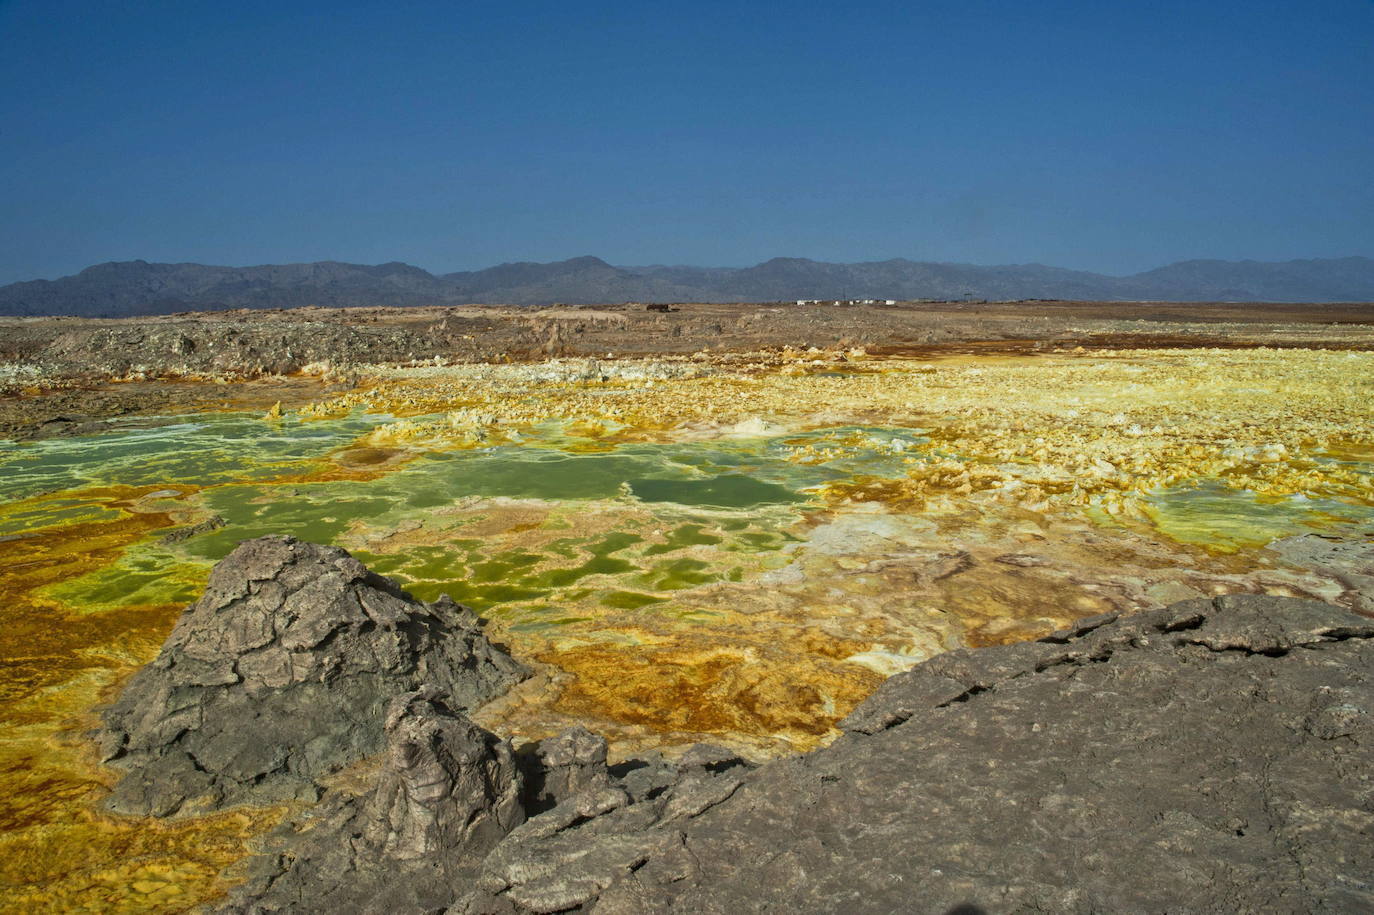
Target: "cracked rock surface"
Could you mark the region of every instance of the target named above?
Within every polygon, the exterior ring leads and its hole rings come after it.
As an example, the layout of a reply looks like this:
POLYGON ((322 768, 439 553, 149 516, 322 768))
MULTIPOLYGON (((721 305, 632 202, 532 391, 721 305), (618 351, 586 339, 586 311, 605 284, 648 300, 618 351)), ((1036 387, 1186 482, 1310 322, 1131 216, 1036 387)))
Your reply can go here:
POLYGON ((682 829, 691 819, 728 799, 740 788, 748 768, 736 758, 701 765, 690 753, 675 767, 659 761, 641 761, 609 784, 588 788, 518 827, 483 861, 477 890, 459 899, 453 910, 459 913, 483 913, 510 908, 518 912, 556 913, 592 904, 607 890, 654 857, 669 867, 683 855, 682 829))
POLYGON ((842 724, 846 734, 826 749, 760 768, 727 800, 684 825, 680 852, 660 849, 599 895, 596 912, 683 911, 717 913, 749 911, 944 912, 964 905, 987 911, 1366 911, 1374 906, 1374 621, 1321 603, 1252 594, 1184 602, 1127 618, 1100 617, 1037 642, 942 655, 890 680, 842 724))
POLYGON ((1345 605, 1367 615, 1374 615, 1374 541, 1337 538, 1313 533, 1286 538, 1271 543, 1266 549, 1287 564, 1323 574, 1346 589, 1339 599, 1345 605))
POLYGON ((442 691, 456 707, 473 707, 496 697, 525 676, 525 669, 486 640, 473 613, 445 598, 430 604, 420 603, 340 549, 271 536, 244 542, 213 568, 204 595, 184 612, 156 659, 132 678, 116 702, 106 710, 100 739, 104 758, 127 772, 106 802, 113 812, 161 816, 241 803, 318 797, 317 778, 382 749, 385 713, 392 697, 424 687, 442 691))
POLYGON ((249 862, 247 882, 235 890, 222 912, 415 912, 444 908, 475 879, 481 857, 525 819, 520 800, 522 778, 509 742, 500 740, 451 708, 431 689, 394 698, 386 722, 387 744, 384 761, 373 788, 360 796, 336 791, 306 817, 287 825, 277 839, 283 850, 249 862))
POLYGON ((703 745, 692 749, 675 764, 659 757, 606 766, 606 741, 579 727, 512 753, 511 746, 447 707, 439 695, 427 690, 396 698, 387 722, 388 744, 382 768, 371 788, 359 795, 335 790, 315 809, 278 829, 269 851, 248 862, 246 878, 219 911, 242 915, 305 911, 348 913, 475 913, 556 912, 593 904, 599 895, 655 853, 681 851, 681 824, 734 794, 750 767, 727 750, 703 745))
MULTIPOLYGON (((944 654, 892 678, 842 723, 844 734, 829 747, 753 769, 719 748, 695 746, 677 764, 654 758, 605 767, 605 742, 579 729, 521 751, 513 770, 503 743, 466 723, 428 727, 425 751, 391 749, 373 794, 324 808, 352 810, 276 857, 262 857, 234 912, 323 907, 331 911, 522 913, 1021 911, 1368 911, 1374 904, 1374 621, 1324 603, 1238 594, 1125 617, 1099 616, 1036 642, 944 654), (436 758, 457 762, 443 777, 420 776, 428 814, 394 802, 411 758, 427 774, 436 758), (351 849, 314 874, 321 896, 301 895, 298 863, 329 847, 351 849), (481 818, 509 832, 497 841, 429 825, 481 818), (526 810, 511 814, 505 780, 462 773, 510 772, 526 810)), ((393 720, 447 714, 423 696, 393 720)), ((390 727, 413 745, 412 729, 390 727)))

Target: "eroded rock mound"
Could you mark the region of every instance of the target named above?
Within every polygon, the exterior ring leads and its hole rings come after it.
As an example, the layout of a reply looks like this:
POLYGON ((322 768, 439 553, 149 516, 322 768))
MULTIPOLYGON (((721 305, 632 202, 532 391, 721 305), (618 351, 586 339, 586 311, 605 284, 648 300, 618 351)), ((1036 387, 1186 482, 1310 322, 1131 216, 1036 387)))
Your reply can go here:
POLYGON ((626 879, 647 862, 656 859, 669 869, 689 867, 682 832, 693 819, 728 800, 742 785, 750 768, 734 756, 693 750, 674 766, 660 760, 642 761, 611 782, 587 788, 516 828, 483 862, 476 890, 462 897, 455 906, 456 912, 487 913, 507 907, 517 912, 556 913, 592 904, 606 891, 626 879))
POLYGON ((524 820, 521 775, 509 742, 500 740, 451 708, 431 689, 394 698, 387 718, 385 759, 371 791, 359 796, 336 791, 304 821, 289 825, 280 837, 286 853, 258 858, 250 864, 250 876, 222 910, 229 912, 329 911, 407 912, 440 909, 467 890, 484 855, 524 820))
POLYGON ((604 787, 608 778, 606 739, 579 726, 570 729, 555 737, 527 746, 522 754, 525 788, 523 804, 529 815, 540 813, 587 789, 604 787))
POLYGON ((205 594, 184 612, 156 659, 136 675, 105 714, 101 743, 107 761, 128 771, 106 803, 117 813, 162 815, 239 803, 318 797, 317 778, 382 748, 385 712, 392 697, 425 687, 442 692, 454 706, 473 707, 496 697, 525 675, 525 669, 486 640, 473 613, 445 598, 430 604, 420 603, 340 549, 301 542, 289 537, 265 537, 245 542, 213 568, 205 594))
POLYGON ((452 913, 556 912, 589 903, 657 851, 681 847, 681 824, 732 795, 749 766, 727 751, 712 747, 693 748, 676 764, 658 756, 607 767, 605 740, 579 727, 530 745, 515 757, 510 746, 447 707, 439 696, 426 691, 397 698, 389 718, 386 759, 370 790, 358 795, 336 790, 315 810, 278 830, 276 851, 249 862, 248 877, 220 910, 226 913, 267 913, 303 911, 413 913, 446 910, 452 913))

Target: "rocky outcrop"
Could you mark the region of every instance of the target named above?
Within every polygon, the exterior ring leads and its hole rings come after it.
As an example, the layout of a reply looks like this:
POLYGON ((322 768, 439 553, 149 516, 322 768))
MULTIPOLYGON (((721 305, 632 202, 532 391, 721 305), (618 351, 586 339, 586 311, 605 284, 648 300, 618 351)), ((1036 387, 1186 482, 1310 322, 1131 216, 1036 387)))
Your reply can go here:
POLYGON ((93 373, 108 377, 189 377, 251 378, 294 373, 323 366, 340 367, 372 361, 406 361, 434 354, 437 340, 407 328, 384 329, 318 321, 260 321, 224 319, 174 320, 127 325, 99 324, 74 326, 50 340, 34 355, 58 377, 93 373))
POLYGON ((389 716, 386 758, 371 790, 358 795, 335 791, 317 809, 279 829, 272 851, 249 862, 247 877, 220 910, 226 913, 270 913, 294 911, 369 912, 559 912, 591 901, 655 852, 681 844, 677 825, 733 794, 748 766, 720 747, 695 748, 675 764, 659 757, 606 767, 606 741, 579 727, 525 747, 518 765, 508 743, 479 728, 431 692, 398 697, 389 716))
POLYGON ((370 572, 345 551, 279 536, 246 541, 213 568, 204 596, 184 612, 156 659, 137 674, 105 714, 100 737, 104 758, 127 772, 106 803, 115 812, 156 816, 246 802, 318 797, 317 778, 382 749, 386 709, 392 697, 425 687, 441 692, 454 707, 473 707, 494 698, 525 675, 525 669, 486 640, 473 613, 445 598, 430 604, 419 603, 388 580, 370 572))
POLYGON ((682 829, 692 818, 730 798, 742 784, 748 768, 738 759, 704 761, 691 754, 678 765, 640 761, 612 783, 586 789, 515 829, 482 863, 477 891, 462 897, 456 907, 459 912, 486 912, 512 903, 517 911, 547 913, 560 912, 590 903, 651 859, 671 860, 683 854, 682 829))
POLYGON ((597 912, 890 911, 1364 911, 1374 905, 1374 790, 1367 777, 1374 759, 1374 622, 1325 604, 1261 596, 1233 596, 1185 602, 1134 617, 1094 619, 1038 642, 943 655, 893 678, 843 723, 847 734, 825 750, 763 767, 729 799, 683 827, 682 854, 657 853, 598 896, 597 912))
POLYGON ((527 746, 522 754, 525 781, 524 808, 532 815, 555 807, 558 803, 584 791, 605 786, 608 778, 607 757, 607 740, 581 727, 575 727, 558 736, 527 746))
POLYGON ((196 524, 174 529, 159 539, 161 543, 170 545, 184 542, 193 537, 223 528, 227 523, 222 516, 215 514, 196 524))
MULTIPOLYGON (((430 813, 381 818, 378 797, 398 797, 398 752, 393 748, 372 798, 352 802, 364 819, 339 821, 301 847, 319 848, 359 836, 369 858, 387 846, 403 849, 392 884, 407 886, 422 861, 445 875, 428 895, 398 895, 370 870, 348 865, 318 869, 314 885, 347 888, 318 898, 300 895, 290 867, 312 851, 259 858, 255 879, 233 905, 248 911, 321 907, 336 911, 415 911, 442 906, 455 913, 844 911, 851 912, 1364 910, 1374 906, 1374 790, 1368 775, 1374 762, 1374 621, 1322 603, 1252 595, 1185 602, 1134 617, 1097 617, 1036 642, 942 655, 893 678, 843 722, 844 735, 826 749, 752 769, 719 748, 695 747, 675 765, 658 758, 602 768, 604 745, 585 732, 565 734, 521 754, 524 770, 543 768, 542 790, 522 789, 527 803, 555 805, 524 820, 483 855, 463 832, 429 827, 451 803, 463 821, 474 816, 473 798, 498 796, 487 777, 424 776, 430 813), (426 841, 387 838, 415 834, 426 841)), ((499 741, 457 725, 425 729, 433 748, 451 739, 474 752, 426 751, 422 759, 453 759, 476 772, 505 771, 499 741)), ((491 806, 493 826, 514 822, 501 801, 491 806)))
POLYGON ((306 818, 288 825, 277 838, 283 852, 258 858, 249 864, 249 876, 222 909, 227 912, 406 912, 439 909, 467 891, 485 854, 525 819, 520 799, 521 775, 509 742, 497 739, 448 706, 436 692, 424 690, 394 698, 386 722, 387 747, 374 789, 360 796, 336 792, 306 818))
POLYGON ((524 818, 520 800, 520 777, 509 742, 501 741, 447 706, 435 690, 423 690, 393 699, 386 726, 388 741, 386 761, 376 789, 364 809, 366 821, 361 837, 383 860, 416 861, 440 853, 457 860, 486 853, 524 818))

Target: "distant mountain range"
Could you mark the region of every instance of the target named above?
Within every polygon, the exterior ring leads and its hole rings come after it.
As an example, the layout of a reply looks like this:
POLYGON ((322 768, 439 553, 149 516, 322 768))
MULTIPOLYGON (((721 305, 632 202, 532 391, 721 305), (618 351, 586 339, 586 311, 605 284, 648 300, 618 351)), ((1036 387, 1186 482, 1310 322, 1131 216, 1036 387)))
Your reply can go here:
POLYGON ((551 263, 509 263, 478 271, 436 274, 398 262, 372 266, 334 262, 240 267, 150 263, 143 261, 105 263, 54 281, 36 280, 0 287, 0 315, 132 316, 227 308, 286 308, 304 306, 403 306, 475 303, 518 304, 652 302, 729 302, 851 298, 896 299, 1028 299, 1322 302, 1374 301, 1374 258, 1356 257, 1278 262, 1191 260, 1122 278, 1040 265, 984 266, 904 260, 843 264, 779 257, 745 269, 679 266, 618 267, 592 256, 551 263))

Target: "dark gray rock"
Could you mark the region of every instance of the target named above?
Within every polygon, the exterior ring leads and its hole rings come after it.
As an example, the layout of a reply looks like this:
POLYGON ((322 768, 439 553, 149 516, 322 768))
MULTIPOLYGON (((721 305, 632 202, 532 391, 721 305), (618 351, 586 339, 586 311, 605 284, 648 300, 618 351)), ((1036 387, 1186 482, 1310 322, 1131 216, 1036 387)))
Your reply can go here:
POLYGON ((227 523, 222 516, 216 514, 196 524, 172 530, 161 538, 160 543, 171 545, 184 542, 193 537, 225 527, 227 523))
POLYGON ((607 740, 581 727, 574 727, 555 737, 531 745, 523 751, 526 788, 524 807, 532 815, 548 810, 572 796, 586 790, 605 786, 608 780, 607 757, 607 740))
POLYGON ((700 768, 679 775, 670 785, 637 799, 619 785, 589 789, 515 829, 483 862, 477 893, 468 896, 458 910, 482 910, 503 898, 515 904, 516 910, 540 913, 560 912, 595 901, 605 890, 623 880, 650 859, 673 860, 682 848, 682 827, 690 819, 728 799, 743 784, 743 771, 729 771, 718 774, 700 768))
POLYGON ((526 674, 524 668, 487 641, 473 613, 445 598, 423 605, 343 551, 281 536, 246 541, 213 568, 204 596, 185 611, 156 659, 131 680, 117 701, 104 712, 103 757, 127 772, 106 803, 113 812, 161 816, 239 803, 318 797, 316 778, 382 749, 384 713, 393 696, 423 687, 439 690, 459 707, 474 707, 500 694, 526 674))
POLYGON ((398 697, 389 716, 386 759, 372 789, 361 795, 332 791, 316 809, 278 829, 272 850, 247 863, 247 878, 220 910, 231 914, 300 911, 419 913, 446 907, 453 913, 555 912, 588 903, 660 848, 681 847, 679 824, 732 795, 749 766, 720 747, 702 747, 674 765, 660 757, 607 768, 605 740, 579 727, 528 747, 517 758, 508 745, 451 710, 431 691, 398 697))
POLYGON ((1260 595, 1190 601, 1124 619, 1100 618, 1037 643, 949 653, 893 678, 845 722, 846 734, 830 747, 754 771, 728 800, 706 810, 683 825, 681 851, 646 838, 647 858, 598 894, 597 912, 894 911, 1140 911, 1364 911, 1374 906, 1374 682, 1374 621, 1323 604, 1260 595))
POLYGON ((308 817, 287 826, 277 838, 283 852, 260 857, 249 864, 249 879, 234 891, 222 912, 248 913, 311 911, 348 912, 423 912, 444 907, 471 887, 481 858, 525 818, 520 802, 521 778, 511 747, 446 705, 438 694, 427 689, 393 699, 386 724, 387 753, 373 790, 359 797, 336 791, 308 817))
POLYGON ((364 811, 367 819, 362 838, 384 859, 417 861, 442 852, 450 860, 483 855, 525 818, 520 802, 520 779, 511 746, 447 707, 435 691, 427 690, 393 699, 387 723, 388 746, 386 763, 377 786, 364 811))

